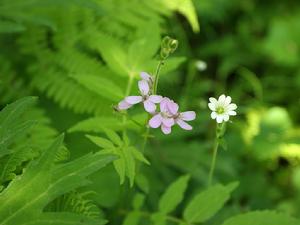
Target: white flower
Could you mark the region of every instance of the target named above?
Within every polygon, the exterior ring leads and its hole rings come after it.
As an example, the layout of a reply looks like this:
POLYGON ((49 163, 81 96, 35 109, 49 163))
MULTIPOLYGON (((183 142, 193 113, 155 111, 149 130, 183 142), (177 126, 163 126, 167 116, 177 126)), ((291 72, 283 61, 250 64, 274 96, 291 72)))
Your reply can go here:
POLYGON ((208 107, 212 110, 211 117, 212 119, 216 119, 217 123, 227 122, 228 121, 230 116, 235 116, 237 113, 234 111, 237 109, 237 105, 233 103, 231 103, 231 97, 229 96, 226 97, 223 93, 218 99, 214 98, 213 97, 209 98, 210 104, 209 102, 208 107))
POLYGON ((207 69, 207 63, 206 62, 201 60, 197 60, 195 64, 197 69, 200 71, 203 71, 207 69))

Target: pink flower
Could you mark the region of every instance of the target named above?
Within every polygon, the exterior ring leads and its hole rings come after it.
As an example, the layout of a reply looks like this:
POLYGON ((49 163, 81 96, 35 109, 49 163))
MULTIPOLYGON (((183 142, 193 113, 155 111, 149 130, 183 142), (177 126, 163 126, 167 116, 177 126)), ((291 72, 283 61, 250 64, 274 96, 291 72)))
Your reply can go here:
POLYGON ((157 95, 150 95, 151 91, 149 85, 150 82, 152 77, 146 73, 142 73, 141 75, 143 79, 138 82, 138 85, 141 96, 128 96, 118 104, 118 109, 120 110, 124 110, 129 108, 138 103, 143 102, 145 110, 150 113, 154 113, 156 109, 156 104, 161 102, 163 98, 161 96, 157 95))
POLYGON ((184 121, 189 121, 194 120, 196 116, 195 112, 191 111, 183 112, 178 112, 179 107, 178 104, 168 98, 165 97, 160 103, 160 112, 152 117, 149 122, 149 126, 153 128, 156 128, 161 127, 161 129, 164 134, 168 134, 171 133, 171 128, 175 123, 179 125, 182 128, 186 130, 191 130, 192 128, 193 127, 184 121))

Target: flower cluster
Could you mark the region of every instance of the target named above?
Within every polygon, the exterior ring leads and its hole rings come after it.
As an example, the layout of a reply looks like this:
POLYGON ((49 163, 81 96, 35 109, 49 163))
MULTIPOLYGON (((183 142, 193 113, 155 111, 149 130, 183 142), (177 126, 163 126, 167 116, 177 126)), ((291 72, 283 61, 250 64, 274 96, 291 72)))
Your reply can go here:
POLYGON ((171 133, 172 126, 176 124, 182 128, 186 130, 191 130, 193 127, 184 121, 190 121, 196 119, 196 113, 193 111, 179 112, 179 107, 177 103, 167 97, 163 97, 159 95, 152 94, 153 86, 154 84, 152 76, 145 72, 141 72, 141 79, 138 83, 138 87, 141 95, 135 96, 128 96, 123 99, 118 105, 118 110, 124 110, 128 109, 134 105, 139 103, 143 103, 144 109, 153 116, 149 121, 149 126, 152 128, 156 128, 160 127, 163 133, 167 134, 171 133), (159 104, 160 111, 157 112, 157 108, 156 104, 159 104))

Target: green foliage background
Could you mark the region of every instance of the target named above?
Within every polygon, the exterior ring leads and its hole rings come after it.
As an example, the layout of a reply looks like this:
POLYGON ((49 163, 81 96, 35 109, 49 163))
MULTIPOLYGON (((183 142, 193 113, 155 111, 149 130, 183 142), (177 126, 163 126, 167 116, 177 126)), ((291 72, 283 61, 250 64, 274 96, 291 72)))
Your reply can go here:
POLYGON ((235 225, 253 224, 262 225, 298 225, 300 210, 300 3, 292 0, 285 1, 189 0, 0 0, 0 138, 0 225, 61 225, 65 224, 158 225, 180 224, 235 225), (137 125, 146 123, 147 115, 138 109, 130 110, 128 120, 112 109, 125 95, 137 93, 136 83, 142 70, 153 74, 157 64, 161 39, 165 34, 179 40, 179 48, 168 59, 162 69, 159 84, 159 94, 169 96, 180 103, 181 111, 192 110, 197 111, 197 119, 192 122, 194 129, 190 132, 175 128, 171 135, 165 136, 158 130, 151 130, 151 135, 144 150, 145 128, 137 125), (210 118, 207 102, 209 96, 216 96, 223 93, 230 95, 238 106, 238 114, 228 126, 226 134, 227 150, 220 149, 218 156, 214 187, 206 188, 214 135, 215 123, 210 118), (207 67, 204 71, 198 66, 200 61, 206 61, 207 67))

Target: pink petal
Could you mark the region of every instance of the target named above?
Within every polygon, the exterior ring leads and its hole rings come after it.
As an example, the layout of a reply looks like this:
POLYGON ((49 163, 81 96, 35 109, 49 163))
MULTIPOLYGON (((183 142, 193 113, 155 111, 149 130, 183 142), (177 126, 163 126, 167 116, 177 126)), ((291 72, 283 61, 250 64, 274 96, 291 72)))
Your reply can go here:
POLYGON ((140 96, 129 96, 125 98, 125 101, 130 104, 136 104, 141 102, 142 101, 142 97, 140 96))
POLYGON ((176 115, 178 111, 179 107, 178 104, 173 101, 169 101, 167 104, 169 112, 174 115, 176 115))
POLYGON ((170 134, 171 132, 171 127, 168 127, 163 125, 162 124, 161 129, 164 134, 170 134))
POLYGON ((131 107, 132 105, 127 102, 128 101, 123 100, 122 101, 118 103, 118 109, 121 110, 125 110, 131 107))
POLYGON ((142 72, 141 71, 140 76, 143 80, 149 81, 153 78, 146 72, 142 72))
POLYGON ((158 114, 154 116, 149 120, 149 123, 148 123, 150 127, 154 128, 158 128, 161 124, 162 122, 162 118, 160 114, 158 114))
POLYGON ((151 113, 155 112, 156 108, 156 105, 152 102, 150 100, 146 100, 145 102, 144 100, 144 107, 147 112, 151 113))
POLYGON ((188 111, 180 113, 180 117, 182 120, 189 121, 194 120, 196 117, 196 113, 193 111, 188 111))
POLYGON ((180 119, 175 122, 183 129, 188 130, 192 130, 193 129, 192 126, 182 120, 180 120, 180 119))
POLYGON ((168 112, 168 108, 167 105, 170 100, 169 98, 165 97, 164 97, 160 103, 160 111, 163 112, 168 112))
POLYGON ((148 95, 149 93, 149 85, 147 81, 146 80, 142 80, 138 82, 138 86, 140 91, 142 95, 148 95))
POLYGON ((162 118, 162 121, 163 125, 168 126, 166 127, 170 127, 174 125, 175 123, 174 119, 172 118, 162 118))
POLYGON ((148 99, 152 102, 155 103, 160 103, 162 101, 163 97, 159 95, 151 95, 151 97, 150 95, 148 99))

